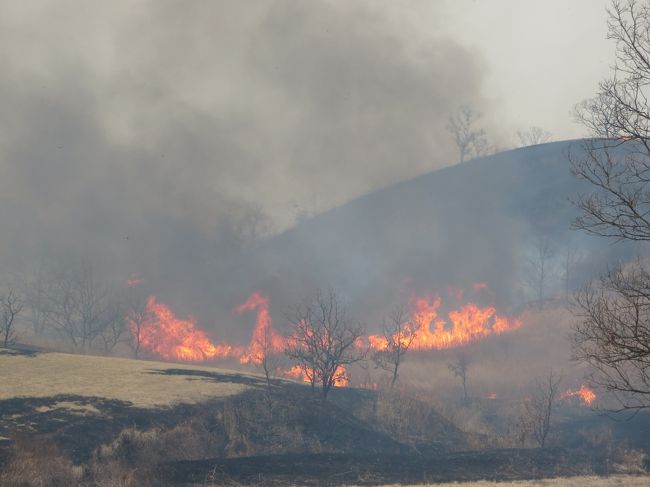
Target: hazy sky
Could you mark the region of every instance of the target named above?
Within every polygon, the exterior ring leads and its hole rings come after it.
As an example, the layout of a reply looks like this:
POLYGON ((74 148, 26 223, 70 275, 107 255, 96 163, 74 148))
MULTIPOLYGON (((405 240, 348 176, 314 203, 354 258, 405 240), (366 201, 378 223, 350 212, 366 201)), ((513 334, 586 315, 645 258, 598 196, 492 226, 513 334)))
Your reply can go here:
POLYGON ((557 140, 583 136, 584 130, 574 123, 569 114, 570 109, 577 101, 590 96, 596 91, 598 81, 608 75, 614 52, 614 46, 606 37, 606 7, 611 3, 606 0, 458 0, 446 2, 451 19, 445 30, 452 36, 482 54, 488 71, 485 81, 485 89, 495 102, 502 105, 504 122, 514 129, 528 125, 536 125, 547 128, 557 140))
POLYGON ((277 229, 288 226, 299 211, 318 212, 373 190, 453 163, 458 158, 446 126, 449 115, 464 103, 479 109, 490 140, 499 147, 513 147, 516 130, 537 125, 551 132, 554 139, 572 138, 583 134, 568 114, 574 104, 593 93, 612 59, 612 45, 606 41, 605 0, 342 0, 320 1, 281 0, 253 1, 228 0, 34 1, 0 1, 0 201, 5 209, 0 224, 11 218, 18 230, 35 225, 34 233, 51 226, 48 239, 75 234, 81 221, 88 226, 125 225, 125 219, 172 219, 212 232, 222 217, 256 205, 272 216, 277 229))

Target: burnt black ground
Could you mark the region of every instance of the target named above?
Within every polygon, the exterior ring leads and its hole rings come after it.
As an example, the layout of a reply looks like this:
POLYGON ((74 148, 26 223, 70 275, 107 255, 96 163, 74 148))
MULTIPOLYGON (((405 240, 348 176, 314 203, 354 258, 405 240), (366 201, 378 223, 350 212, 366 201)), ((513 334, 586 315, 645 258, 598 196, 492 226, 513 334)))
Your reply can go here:
POLYGON ((414 454, 400 455, 331 454, 287 455, 175 462, 162 467, 162 476, 173 485, 195 484, 214 482, 218 485, 251 485, 262 486, 303 485, 323 486, 347 484, 372 485, 387 483, 424 483, 481 480, 506 480, 531 479, 588 474, 608 474, 608 463, 601 457, 575 454, 563 449, 506 449, 478 452, 464 452, 426 456, 414 454))
MULTIPOLYGON (((0 401, 0 435, 9 439, 17 433, 30 434, 54 440, 73 461, 82 462, 88 459, 96 447, 113 439, 123 429, 129 427, 145 429, 157 426, 164 427, 173 425, 197 411, 197 406, 182 405, 171 408, 148 409, 135 407, 129 402, 103 398, 72 395, 57 395, 43 398, 20 397, 0 401), (53 407, 62 402, 70 402, 82 406, 93 406, 100 414, 86 414, 80 411, 53 407)), ((0 459, 4 449, 9 446, 9 441, 5 441, 0 444, 0 459)))
MULTIPOLYGON (((169 429, 186 421, 201 418, 205 420, 203 424, 214 427, 214 434, 224 435, 223 425, 219 424, 219 413, 227 402, 231 409, 240 412, 247 436, 262 448, 264 443, 270 441, 267 435, 269 428, 282 427, 285 423, 299 428, 306 442, 313 440, 323 450, 333 452, 401 453, 408 452, 411 448, 374 429, 344 409, 313 396, 307 388, 291 384, 283 384, 273 394, 274 409, 271 418, 261 417, 265 410, 266 391, 255 388, 235 396, 194 404, 182 404, 161 408, 141 408, 120 400, 73 395, 59 395, 39 398, 19 397, 0 401, 0 436, 11 438, 17 434, 25 434, 52 440, 76 463, 86 462, 98 446, 111 442, 124 428, 135 428, 142 431, 152 428, 169 429), (75 403, 79 410, 56 407, 59 402, 75 403), (84 406, 93 407, 93 412, 82 411, 84 406)), ((11 440, 0 441, 0 463, 7 452, 11 440)), ((219 374, 218 378, 210 376, 210 380, 231 380, 219 374)))

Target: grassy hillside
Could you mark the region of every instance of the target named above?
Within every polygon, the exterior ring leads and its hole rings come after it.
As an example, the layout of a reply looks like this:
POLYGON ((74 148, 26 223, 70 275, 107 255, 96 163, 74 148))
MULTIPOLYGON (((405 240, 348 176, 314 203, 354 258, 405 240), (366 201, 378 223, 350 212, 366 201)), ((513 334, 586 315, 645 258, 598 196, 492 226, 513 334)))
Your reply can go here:
POLYGON ((118 358, 67 354, 63 353, 29 353, 0 349, 0 370, 5 371, 0 396, 0 400, 21 397, 43 398, 58 395, 75 395, 119 400, 141 407, 165 406, 180 403, 195 403, 210 398, 225 397, 240 393, 260 381, 259 377, 211 367, 118 358))
POLYGON ((124 470, 156 468, 158 462, 211 457, 224 458, 264 454, 331 451, 336 452, 363 451, 390 454, 408 451, 408 447, 372 427, 346 410, 312 395, 309 387, 283 380, 274 382, 270 390, 262 377, 213 367, 49 352, 27 352, 0 349, 0 366, 6 374, 0 392, 0 467, 6 462, 14 473, 11 482, 34 469, 30 459, 45 457, 71 471, 73 463, 91 469, 118 462, 120 472, 87 471, 90 476, 122 475, 124 470), (46 444, 48 451, 41 451, 46 444))

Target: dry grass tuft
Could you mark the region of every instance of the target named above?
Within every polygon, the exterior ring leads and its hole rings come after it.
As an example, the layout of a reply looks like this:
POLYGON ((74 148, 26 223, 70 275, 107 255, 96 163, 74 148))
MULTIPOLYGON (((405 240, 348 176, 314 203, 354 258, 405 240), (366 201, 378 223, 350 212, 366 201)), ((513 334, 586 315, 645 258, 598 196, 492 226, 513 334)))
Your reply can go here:
POLYGON ((0 472, 0 485, 4 486, 27 487, 68 487, 79 485, 84 470, 73 465, 69 459, 62 455, 56 445, 49 441, 26 436, 19 436, 14 439, 8 460, 0 472))

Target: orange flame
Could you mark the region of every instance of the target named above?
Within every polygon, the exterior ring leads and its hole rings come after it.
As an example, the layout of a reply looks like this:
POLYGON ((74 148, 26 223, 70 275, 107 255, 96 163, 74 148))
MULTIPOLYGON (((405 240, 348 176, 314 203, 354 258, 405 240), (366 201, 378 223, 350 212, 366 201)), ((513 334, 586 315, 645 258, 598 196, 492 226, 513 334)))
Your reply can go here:
MULTIPOLYGON (((305 368, 299 365, 295 365, 290 369, 282 372, 284 377, 304 381, 302 382, 311 383, 314 378, 314 371, 309 368, 305 368)), ((349 377, 344 366, 338 366, 334 374, 333 387, 344 387, 349 385, 349 377)), ((319 379, 316 376, 316 381, 319 379)))
POLYGON ((248 311, 257 310, 256 320, 256 324, 252 334, 248 350, 239 359, 242 364, 254 363, 255 364, 260 364, 267 353, 282 353, 286 345, 286 339, 272 328, 272 321, 269 311, 269 298, 256 291, 250 295, 248 300, 234 308, 233 313, 240 315, 248 311))
MULTIPOLYGON (((227 344, 223 345, 216 345, 211 342, 204 331, 197 329, 195 320, 191 317, 185 320, 178 319, 166 304, 156 302, 155 296, 149 296, 147 303, 147 317, 141 326, 140 331, 141 344, 144 348, 165 359, 172 360, 198 361, 216 358, 225 358, 240 355, 242 350, 227 344)), ((127 321, 133 334, 137 333, 137 324, 127 316, 127 321)))
MULTIPOLYGON (((165 360, 199 361, 213 359, 236 358, 243 364, 260 364, 266 354, 282 353, 291 339, 283 336, 274 329, 269 309, 270 299, 257 290, 245 302, 233 308, 233 313, 239 315, 252 311, 256 312, 255 326, 248 347, 240 347, 225 343, 213 343, 205 332, 197 328, 195 318, 180 319, 164 304, 157 302, 155 296, 149 296, 147 303, 147 317, 139 330, 142 347, 165 360)), ((403 325, 406 331, 415 330, 416 334, 411 346, 412 350, 436 350, 460 346, 491 335, 497 335, 514 330, 522 326, 521 320, 499 316, 493 306, 481 307, 473 303, 468 303, 448 312, 443 320, 439 315, 441 300, 437 295, 413 296, 410 301, 410 319, 403 325)), ((356 347, 368 346, 376 350, 384 350, 389 346, 386 337, 379 335, 371 335, 357 340, 356 347)), ((287 371, 280 371, 284 376, 310 382, 314 372, 297 365, 287 371)), ((349 384, 348 373, 344 367, 338 367, 333 386, 344 386, 349 384)), ((134 334, 138 332, 136 322, 127 316, 127 321, 134 334)), ((482 289, 486 287, 483 283, 476 283, 474 289, 482 289)), ((409 333, 401 338, 406 343, 409 333)), ((456 297, 462 297, 462 293, 456 292, 456 297)))
MULTIPOLYGON (((411 350, 436 350, 450 348, 466 344, 491 335, 497 335, 517 329, 522 326, 521 320, 496 315, 496 310, 493 306, 481 307, 473 303, 469 303, 447 313, 447 319, 439 319, 439 309, 441 305, 440 297, 436 295, 430 295, 419 297, 415 296, 410 299, 410 320, 406 327, 412 326, 416 332, 411 346, 411 350)), ((388 342, 384 336, 378 335, 370 335, 367 340, 370 347, 377 350, 383 350, 387 348, 388 342)))
POLYGON ((579 397, 585 405, 591 405, 595 401, 597 397, 594 391, 585 385, 583 384, 579 389, 573 390, 570 389, 562 393, 560 397, 561 399, 565 399, 571 397, 579 397))

